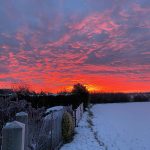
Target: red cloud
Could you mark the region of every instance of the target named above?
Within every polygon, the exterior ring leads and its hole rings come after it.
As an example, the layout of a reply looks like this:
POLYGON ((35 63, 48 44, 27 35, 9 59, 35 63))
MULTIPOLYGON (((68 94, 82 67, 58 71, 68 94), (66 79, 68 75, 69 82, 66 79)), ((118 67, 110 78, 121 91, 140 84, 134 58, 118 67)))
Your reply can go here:
MULTIPOLYGON (((127 9, 121 9, 114 7, 110 10, 98 11, 89 12, 86 16, 82 16, 78 20, 78 16, 74 17, 70 14, 71 21, 65 21, 62 15, 57 14, 54 20, 48 20, 48 17, 40 16, 40 23, 37 29, 33 28, 30 24, 25 24, 19 28, 15 34, 2 33, 0 36, 5 39, 3 43, 0 43, 0 87, 11 87, 11 82, 22 81, 27 82, 34 90, 38 91, 42 90, 56 92, 61 90, 68 89, 75 83, 80 82, 87 85, 90 90, 113 91, 119 92, 122 91, 149 91, 150 87, 149 54, 148 50, 150 41, 149 40, 149 34, 150 20, 143 18, 150 12, 149 8, 144 8, 137 4, 135 4, 127 9), (3 71, 6 67, 7 70, 3 71)), ((39 21, 35 19, 35 23, 39 21)))

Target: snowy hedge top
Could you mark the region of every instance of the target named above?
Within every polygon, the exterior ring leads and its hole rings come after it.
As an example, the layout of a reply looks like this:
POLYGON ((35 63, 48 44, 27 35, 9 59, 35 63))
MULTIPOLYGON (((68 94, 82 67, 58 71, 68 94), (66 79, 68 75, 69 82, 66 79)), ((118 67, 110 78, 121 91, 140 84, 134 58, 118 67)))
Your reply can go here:
POLYGON ((64 107, 62 106, 54 106, 56 107, 48 108, 46 111, 46 113, 50 113, 50 112, 62 110, 64 107))
POLYGON ((26 126, 22 123, 17 121, 12 121, 14 122, 10 122, 6 123, 5 127, 4 128, 4 129, 13 128, 24 128, 26 126))
POLYGON ((25 112, 20 112, 15 115, 17 116, 27 116, 29 115, 25 112))

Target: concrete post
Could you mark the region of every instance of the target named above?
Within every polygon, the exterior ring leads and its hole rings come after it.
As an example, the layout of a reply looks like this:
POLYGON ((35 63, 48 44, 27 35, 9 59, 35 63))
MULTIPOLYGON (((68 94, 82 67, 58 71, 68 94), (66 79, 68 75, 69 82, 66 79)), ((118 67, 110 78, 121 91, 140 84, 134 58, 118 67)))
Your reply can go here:
POLYGON ((16 114, 16 121, 20 122, 24 124, 25 124, 25 150, 28 150, 28 114, 24 112, 20 112, 16 114))
POLYGON ((2 130, 2 150, 24 150, 24 146, 25 134, 25 125, 22 123, 16 121, 12 121, 14 122, 7 123, 3 129, 2 130))

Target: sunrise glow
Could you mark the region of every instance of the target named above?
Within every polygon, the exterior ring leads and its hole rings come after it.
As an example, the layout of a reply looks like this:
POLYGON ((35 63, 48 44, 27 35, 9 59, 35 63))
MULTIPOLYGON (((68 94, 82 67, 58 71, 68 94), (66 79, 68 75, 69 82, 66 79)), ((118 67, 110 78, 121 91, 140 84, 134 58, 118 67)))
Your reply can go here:
POLYGON ((79 83, 85 84, 90 91, 128 92, 142 91, 140 92, 150 91, 150 6, 149 0, 128 0, 124 1, 102 0, 74 0, 46 0, 42 1, 28 0, 14 0, 9 2, 5 0, 2 0, 0 7, 0 82, 0 88, 10 88, 12 83, 25 82, 29 84, 33 90, 37 91, 58 92, 64 90, 70 90, 74 84, 79 83))

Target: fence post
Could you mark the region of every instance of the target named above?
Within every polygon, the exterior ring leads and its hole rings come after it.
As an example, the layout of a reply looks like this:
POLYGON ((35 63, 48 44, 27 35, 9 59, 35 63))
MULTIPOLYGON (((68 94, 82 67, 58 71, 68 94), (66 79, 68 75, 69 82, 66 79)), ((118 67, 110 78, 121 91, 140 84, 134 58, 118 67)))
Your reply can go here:
POLYGON ((23 149, 28 150, 28 114, 24 112, 20 112, 16 114, 16 120, 24 124, 25 124, 25 148, 23 149))
POLYGON ((14 122, 7 123, 2 130, 2 150, 24 150, 24 146, 25 134, 25 125, 22 123, 16 121, 12 121, 14 122))

